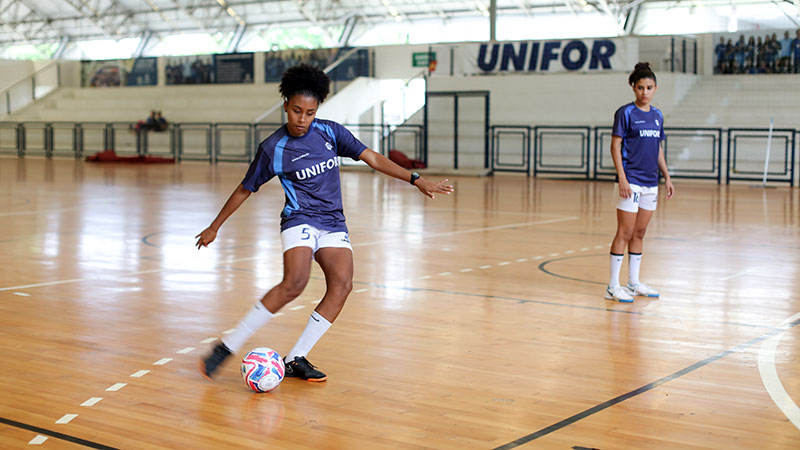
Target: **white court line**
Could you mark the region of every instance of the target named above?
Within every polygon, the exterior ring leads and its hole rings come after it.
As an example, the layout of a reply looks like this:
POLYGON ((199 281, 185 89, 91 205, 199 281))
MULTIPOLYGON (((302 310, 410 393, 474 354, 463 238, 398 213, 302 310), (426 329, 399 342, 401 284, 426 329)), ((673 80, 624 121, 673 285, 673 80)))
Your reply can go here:
POLYGON ((506 261, 504 261, 497 264, 499 266, 505 266, 510 264, 510 262, 506 261))
POLYGON ((92 397, 81 404, 80 406, 90 407, 93 406, 102 400, 104 398, 98 397, 92 397))
POLYGON ((788 328, 787 325, 796 320, 800 319, 800 312, 781 323, 778 327, 785 327, 782 331, 763 342, 760 348, 758 356, 758 369, 763 383, 768 393, 774 402, 789 420, 800 430, 800 409, 793 401, 782 385, 778 376, 775 358, 775 354, 781 339, 788 328))
POLYGON ((556 252, 557 253, 552 253, 548 256, 552 257, 555 257, 560 255, 560 254, 556 252))
POLYGON ((26 297, 30 296, 30 294, 21 292, 14 292, 13 295, 22 296, 26 297))
POLYGON ((431 276, 427 275, 420 278, 422 280, 426 279, 430 279, 433 277, 431 276))
POLYGON ((305 308, 305 306, 303 305, 299 305, 289 308, 290 310, 294 311, 299 310, 305 308))
POLYGON ((528 261, 528 259, 526 258, 520 258, 515 261, 520 263, 528 261))
POLYGON ((543 256, 536 256, 531 259, 538 260, 543 259, 543 256))
POLYGON ((195 350, 195 347, 186 347, 182 349, 177 351, 176 353, 181 354, 186 354, 191 352, 195 350))
POLYGON ((149 373, 151 371, 149 370, 140 370, 130 375, 130 377, 136 378, 140 378, 149 373))
POLYGON ((459 272, 464 273, 473 271, 473 269, 469 268, 463 268, 465 269, 460 269, 459 272))
POLYGON ((354 290, 353 293, 361 293, 366 292, 369 290, 367 289, 356 289, 358 290, 354 290))
POLYGON ((171 358, 163 358, 153 363, 155 365, 164 365, 168 363, 174 359, 171 358))
POLYGON ((232 328, 227 330, 226 330, 221 333, 224 334, 226 334, 225 335, 234 333, 236 332, 236 328, 232 328))
MULTIPOLYGON (((75 279, 63 280, 57 281, 16 286, 0 288, 0 292, 5 291, 23 289, 29 288, 50 286, 73 283, 87 281, 103 281, 103 279, 91 278, 77 278, 75 279)), ((164 267, 159 269, 155 269, 125 273, 116 275, 118 277, 123 277, 153 273, 164 271, 164 267)))
POLYGON ((572 254, 575 252, 572 250, 568 250, 563 253, 567 254, 572 254))
POLYGON ((587 248, 583 247, 585 248, 581 248, 580 251, 585 252, 585 251, 589 251, 591 249, 587 248))
POLYGON ((48 210, 40 210, 26 211, 10 212, 0 213, 0 217, 4 217, 24 215, 41 214, 47 213, 48 214, 55 212, 63 212, 78 211, 84 208, 80 207, 76 207, 72 208, 64 208, 48 210))
POLYGON ((488 269, 492 267, 492 265, 483 265, 478 267, 481 269, 488 269))
MULTIPOLYGON (((558 218, 546 220, 527 222, 490 227, 485 227, 466 230, 447 232, 423 234, 422 237, 426 239, 445 236, 475 233, 503 229, 555 223, 577 220, 577 216, 567 216, 558 218)), ((98 281, 98 278, 77 278, 72 279, 7 287, 0 288, 0 292, 4 291, 24 289, 29 288, 50 286, 88 281, 98 281)), ((161 272, 167 270, 167 268, 154 269, 125 273, 117 275, 115 277, 124 277, 161 272)), ((352 244, 353 247, 360 247, 383 243, 397 242, 395 238, 376 241, 352 244)), ((261 256, 256 257, 236 258, 227 261, 223 264, 229 264, 259 259, 261 256)))
POLYGON ((68 423, 78 416, 78 414, 66 414, 63 416, 54 423, 58 424, 66 424, 68 423))
POLYGON ((725 281, 742 276, 747 274, 748 272, 749 274, 750 269, 748 269, 743 271, 726 277, 720 278, 721 281, 725 281))
POLYGON ((204 339, 199 343, 203 344, 207 344, 215 341, 219 338, 214 337, 211 337, 204 339))
POLYGON ((107 388, 106 387, 106 391, 118 391, 127 385, 127 383, 117 383, 107 388))
POLYGON ((48 437, 40 435, 36 435, 28 444, 31 445, 40 445, 44 443, 48 438, 48 437))
POLYGON ((441 276, 447 276, 452 275, 452 272, 443 272, 438 274, 441 276))

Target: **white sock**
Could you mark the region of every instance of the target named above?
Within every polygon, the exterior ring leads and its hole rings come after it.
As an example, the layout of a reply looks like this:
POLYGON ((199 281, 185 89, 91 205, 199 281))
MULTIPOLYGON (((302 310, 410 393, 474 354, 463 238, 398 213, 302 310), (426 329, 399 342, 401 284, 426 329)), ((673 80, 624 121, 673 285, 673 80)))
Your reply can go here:
POLYGON ((610 276, 609 287, 614 288, 620 286, 619 280, 619 276, 624 257, 624 255, 610 253, 610 276))
POLYGON ((252 335, 272 318, 274 314, 267 310, 259 300, 254 306, 237 325, 235 332, 220 339, 226 347, 233 353, 237 353, 246 342, 252 335))
POLYGON ((309 318, 305 329, 291 351, 285 356, 285 361, 292 362, 296 356, 305 357, 324 334, 330 327, 331 323, 314 310, 309 318))
POLYGON ((640 283, 639 278, 640 266, 642 257, 641 253, 629 253, 629 275, 628 284, 632 286, 638 285, 640 283))

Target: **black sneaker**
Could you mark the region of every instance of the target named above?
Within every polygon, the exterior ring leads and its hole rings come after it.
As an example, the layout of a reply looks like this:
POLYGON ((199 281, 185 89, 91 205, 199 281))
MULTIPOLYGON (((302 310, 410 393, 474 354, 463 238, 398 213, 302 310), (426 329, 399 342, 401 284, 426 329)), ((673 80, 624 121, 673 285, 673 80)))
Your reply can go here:
POLYGON ((320 371, 304 357, 300 356, 296 356, 292 362, 285 362, 285 377, 291 377, 298 378, 314 382, 321 382, 326 380, 326 375, 320 371))
POLYGON ((212 375, 219 367, 232 353, 224 344, 220 342, 215 346, 210 354, 198 361, 198 367, 201 374, 206 379, 211 380, 212 375))

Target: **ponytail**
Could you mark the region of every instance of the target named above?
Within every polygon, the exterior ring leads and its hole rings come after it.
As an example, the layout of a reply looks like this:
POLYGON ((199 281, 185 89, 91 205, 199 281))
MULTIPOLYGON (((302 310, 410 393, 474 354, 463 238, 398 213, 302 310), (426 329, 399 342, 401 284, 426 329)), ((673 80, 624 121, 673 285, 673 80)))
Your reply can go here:
POLYGON ((653 79, 653 81, 657 83, 655 74, 652 70, 648 62, 638 62, 633 71, 630 75, 628 81, 631 86, 635 85, 639 80, 644 79, 653 79))

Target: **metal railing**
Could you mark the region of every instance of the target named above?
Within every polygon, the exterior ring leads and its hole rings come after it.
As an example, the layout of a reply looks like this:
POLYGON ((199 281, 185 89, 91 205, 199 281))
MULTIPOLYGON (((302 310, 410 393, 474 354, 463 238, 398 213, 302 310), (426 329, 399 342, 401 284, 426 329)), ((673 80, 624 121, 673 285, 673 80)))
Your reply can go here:
POLYGON ((0 115, 8 115, 23 108, 33 102, 45 96, 53 91, 61 85, 61 67, 59 61, 54 61, 30 75, 29 75, 0 92, 0 97, 5 103, 5 107, 0 113, 0 115))
MULTIPOLYGON (((79 158, 106 150, 113 150, 119 154, 144 156, 148 155, 171 156, 177 161, 187 160, 252 162, 257 146, 283 124, 225 123, 195 122, 171 123, 168 130, 162 132, 137 130, 134 122, 0 122, 0 154, 79 158)), ((672 178, 710 179, 718 182, 762 180, 766 169, 766 182, 795 184, 797 144, 800 129, 774 129, 771 134, 767 128, 707 128, 673 127, 665 129, 665 153, 672 178), (723 138, 728 150, 723 153, 723 138), (768 141, 772 150, 767 154, 768 141)), ((567 175, 590 179, 614 178, 616 172, 609 153, 611 133, 611 127, 492 125, 486 135, 491 145, 490 156, 492 172, 520 172, 535 176, 542 174, 567 175)), ((421 159, 426 153, 424 138, 425 132, 423 125, 343 124, 372 149, 385 155, 394 148, 410 153, 413 147, 414 159, 421 159)))

